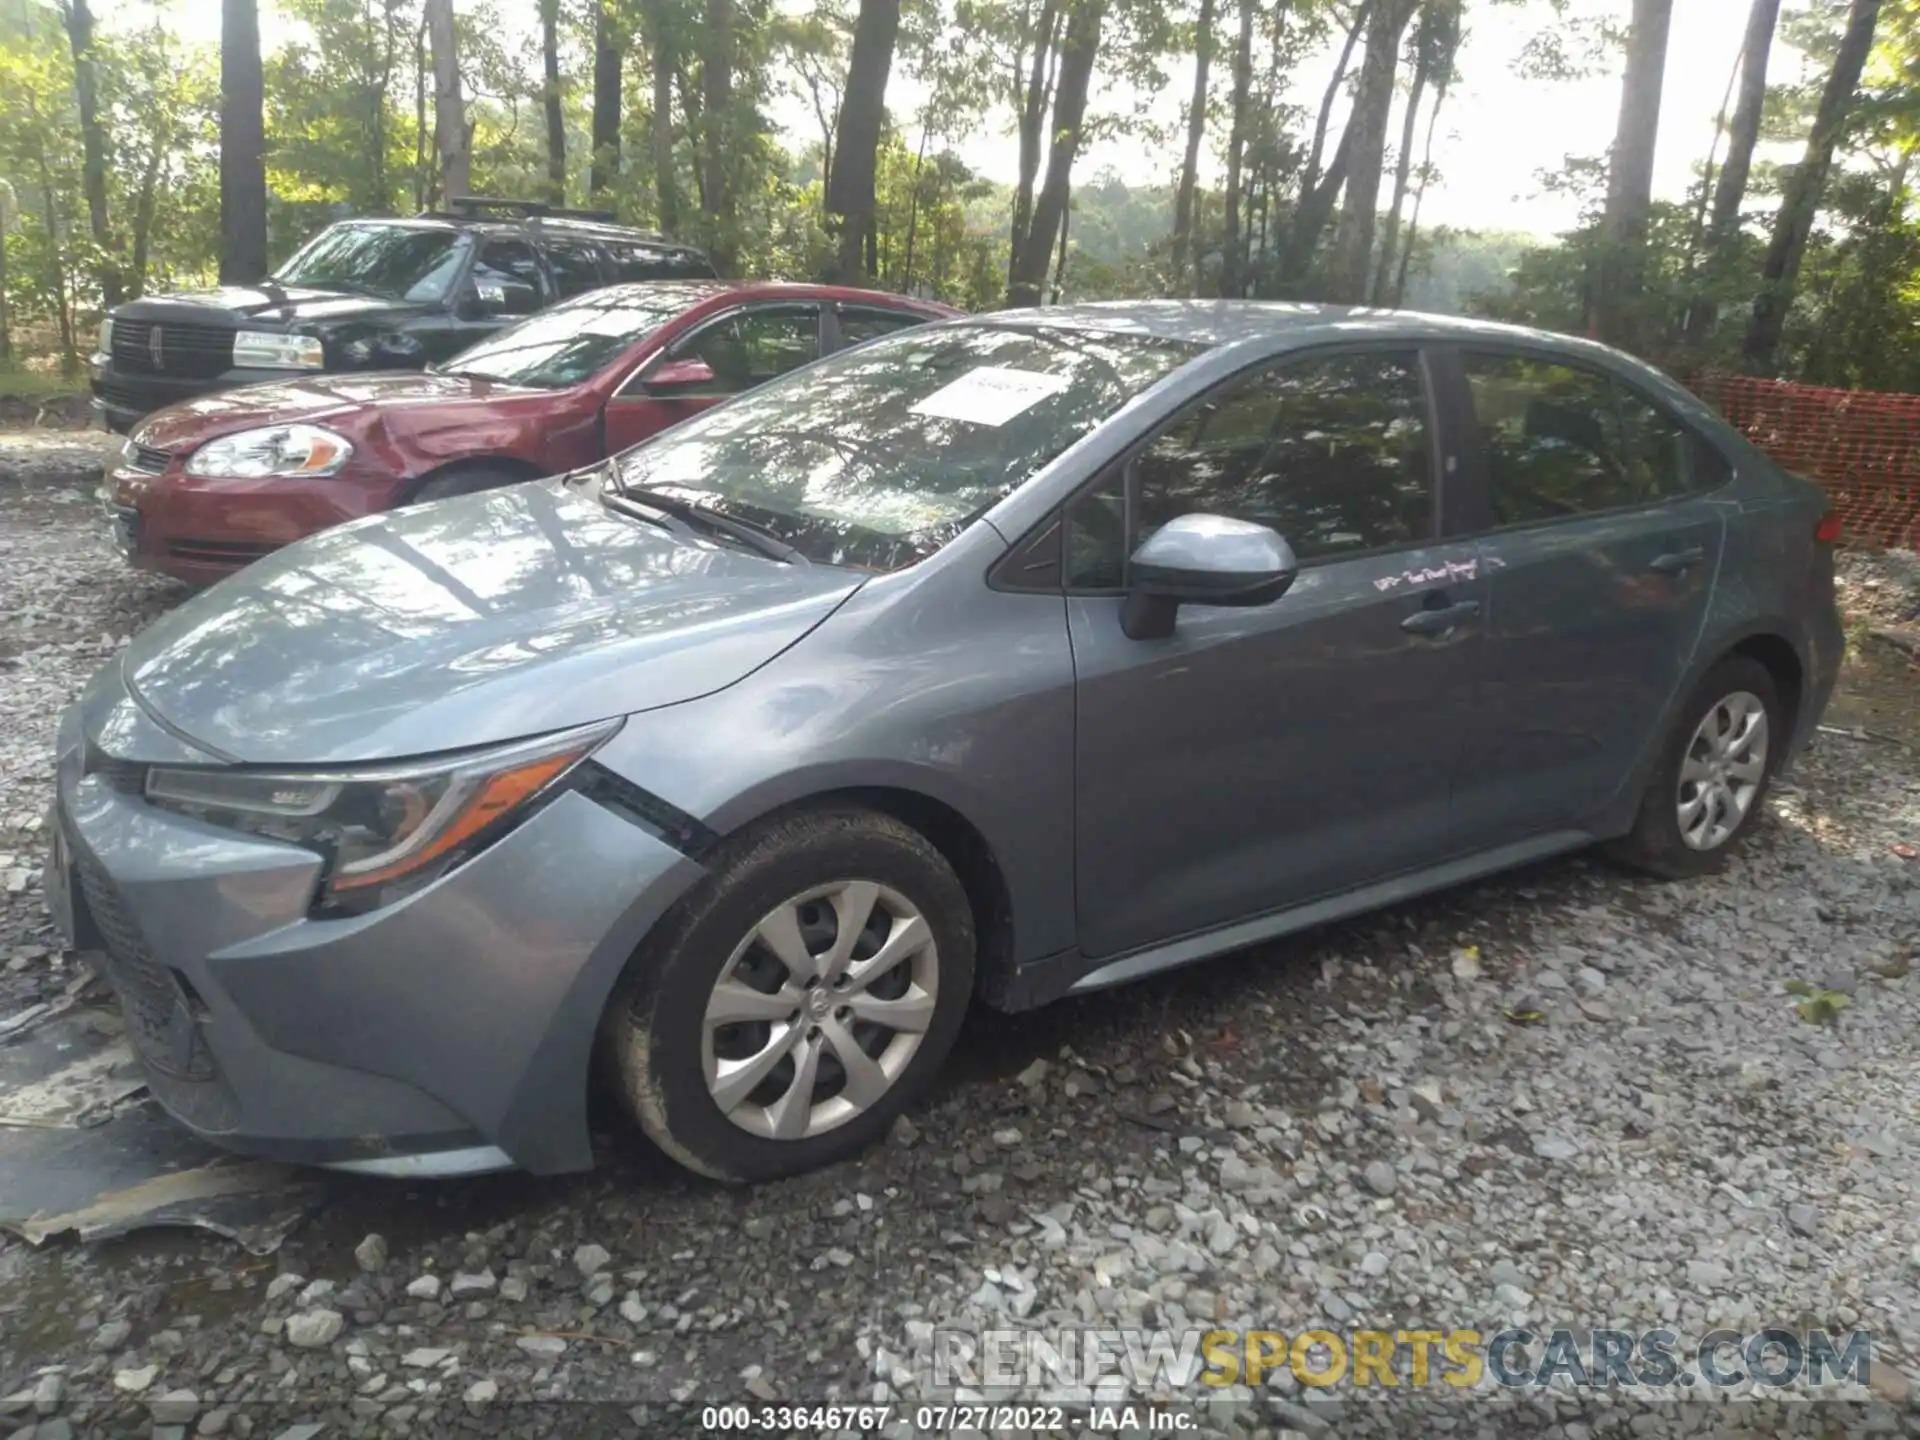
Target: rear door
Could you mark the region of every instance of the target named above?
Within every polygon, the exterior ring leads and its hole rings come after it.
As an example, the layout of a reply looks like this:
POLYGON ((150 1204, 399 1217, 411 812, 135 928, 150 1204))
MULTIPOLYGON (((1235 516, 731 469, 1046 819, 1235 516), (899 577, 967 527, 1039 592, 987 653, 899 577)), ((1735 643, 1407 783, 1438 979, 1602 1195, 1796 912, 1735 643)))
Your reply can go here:
POLYGON ((1076 670, 1076 885, 1081 947, 1108 956, 1284 907, 1445 858, 1451 848, 1450 791, 1466 725, 1484 592, 1472 539, 1438 540, 1435 497, 1446 466, 1421 354, 1410 345, 1284 357, 1229 382, 1181 414, 1113 475, 1078 498, 1065 513, 1068 616, 1076 670), (1159 525, 1190 512, 1226 515, 1268 525, 1290 540, 1303 569, 1278 602, 1248 610, 1183 605, 1172 638, 1137 642, 1121 632, 1119 615, 1128 555, 1159 525))
POLYGON ((1655 398, 1611 374, 1552 353, 1486 346, 1462 349, 1458 357, 1471 421, 1463 447, 1468 488, 1476 498, 1481 563, 1490 586, 1477 721, 1455 804, 1470 841, 1490 845, 1553 829, 1579 829, 1619 789, 1668 707, 1702 630, 1723 547, 1724 509, 1712 494, 1732 476, 1724 457, 1655 398))
POLYGON ((605 444, 610 454, 637 443, 702 410, 818 358, 822 344, 822 305, 812 302, 746 305, 702 324, 641 365, 605 407, 605 444), (695 359, 706 366, 709 378, 697 383, 662 384, 659 379, 670 364, 695 359))

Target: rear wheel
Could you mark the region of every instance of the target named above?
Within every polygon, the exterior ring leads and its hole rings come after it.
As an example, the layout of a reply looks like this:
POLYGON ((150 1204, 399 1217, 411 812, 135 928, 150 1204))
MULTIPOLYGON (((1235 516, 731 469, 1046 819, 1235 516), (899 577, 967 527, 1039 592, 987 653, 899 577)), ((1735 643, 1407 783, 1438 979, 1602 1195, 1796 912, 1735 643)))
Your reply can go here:
POLYGON ((1708 673, 1678 717, 1661 760, 1649 782, 1633 831, 1613 848, 1618 857, 1650 873, 1681 879, 1714 871, 1755 824, 1786 738, 1774 679, 1764 666, 1746 656, 1729 656, 1708 673))
POLYGON ((436 474, 424 481, 413 491, 408 503, 426 503, 519 483, 531 478, 526 473, 505 466, 477 464, 458 466, 436 474))
POLYGON ((647 1135, 683 1165, 715 1178, 750 1181, 797 1173, 846 1157, 874 1141, 923 1090, 951 1049, 969 1002, 974 968, 975 929, 964 888, 939 852, 919 833, 886 815, 851 809, 796 814, 776 820, 723 846, 712 871, 643 945, 609 1015, 610 1046, 628 1103, 647 1135))

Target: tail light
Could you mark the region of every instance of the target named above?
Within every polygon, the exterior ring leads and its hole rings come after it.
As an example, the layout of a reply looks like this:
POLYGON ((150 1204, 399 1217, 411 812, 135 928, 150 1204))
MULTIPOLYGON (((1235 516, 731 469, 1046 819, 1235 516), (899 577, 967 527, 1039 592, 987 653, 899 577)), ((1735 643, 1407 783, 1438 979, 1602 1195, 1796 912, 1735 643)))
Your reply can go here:
POLYGON ((1841 517, 1836 512, 1828 512, 1815 527, 1814 536, 1816 542, 1823 544, 1837 544, 1842 537, 1843 525, 1841 517))

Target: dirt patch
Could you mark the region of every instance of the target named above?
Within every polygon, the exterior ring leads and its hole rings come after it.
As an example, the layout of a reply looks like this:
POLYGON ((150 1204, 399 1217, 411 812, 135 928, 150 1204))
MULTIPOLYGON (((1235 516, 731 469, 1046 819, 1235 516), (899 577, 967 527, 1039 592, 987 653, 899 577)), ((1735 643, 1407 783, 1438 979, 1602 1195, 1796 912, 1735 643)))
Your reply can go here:
POLYGON ((0 393, 0 429, 46 429, 75 430, 87 428, 95 423, 90 396, 86 394, 28 397, 0 393))
POLYGON ((1895 740, 1920 750, 1920 556, 1905 552, 1849 553, 1839 558, 1838 590, 1849 642, 1839 685, 1826 717, 1827 724, 1895 740))

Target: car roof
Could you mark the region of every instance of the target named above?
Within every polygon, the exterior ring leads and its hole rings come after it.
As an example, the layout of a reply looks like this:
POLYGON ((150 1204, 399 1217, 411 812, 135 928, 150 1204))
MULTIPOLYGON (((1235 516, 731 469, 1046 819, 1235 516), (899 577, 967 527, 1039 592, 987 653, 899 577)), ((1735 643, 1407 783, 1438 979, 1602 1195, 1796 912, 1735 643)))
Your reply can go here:
POLYGON ((369 225, 471 232, 522 237, 532 234, 615 242, 665 254, 697 259, 706 258, 696 247, 635 228, 607 222, 577 220, 564 217, 540 217, 534 222, 507 220, 494 216, 467 216, 444 214, 401 217, 375 216, 347 216, 333 223, 341 225, 369 225))
POLYGON ((908 309, 924 314, 957 316, 961 313, 939 303, 862 288, 798 282, 667 279, 627 282, 597 288, 584 294, 605 298, 646 298, 681 295, 688 306, 723 296, 731 300, 810 300, 873 305, 885 308, 908 309))
POLYGON ((1498 322, 1415 311, 1290 302, 1242 300, 1126 300, 1004 311, 978 318, 993 323, 1019 326, 1041 324, 1146 335, 1216 348, 1240 342, 1283 337, 1301 344, 1347 339, 1494 340, 1548 345, 1571 352, 1584 351, 1619 359, 1619 352, 1579 337, 1498 322))

